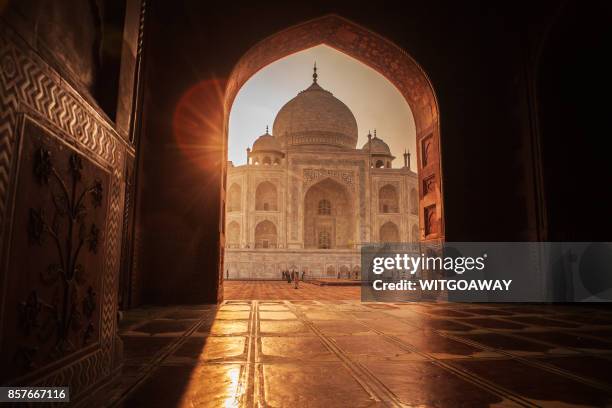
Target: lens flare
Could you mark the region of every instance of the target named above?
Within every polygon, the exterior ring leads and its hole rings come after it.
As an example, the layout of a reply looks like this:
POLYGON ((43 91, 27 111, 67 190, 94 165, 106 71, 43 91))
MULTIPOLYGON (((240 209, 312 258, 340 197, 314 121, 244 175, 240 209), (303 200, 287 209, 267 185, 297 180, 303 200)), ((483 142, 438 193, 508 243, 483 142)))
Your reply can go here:
POLYGON ((192 86, 182 95, 177 104, 173 116, 173 135, 179 150, 189 163, 197 166, 203 170, 210 170, 214 167, 220 167, 225 160, 225 151, 224 128, 225 124, 224 105, 224 81, 217 79, 207 79, 192 86))

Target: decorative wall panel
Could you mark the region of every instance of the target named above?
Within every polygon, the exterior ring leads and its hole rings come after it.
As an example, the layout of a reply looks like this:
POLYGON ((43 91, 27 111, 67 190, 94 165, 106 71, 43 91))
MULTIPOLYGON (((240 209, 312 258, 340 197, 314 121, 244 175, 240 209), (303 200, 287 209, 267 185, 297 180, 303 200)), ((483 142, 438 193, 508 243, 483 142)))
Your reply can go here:
POLYGON ((14 224, 10 238, 11 250, 16 254, 30 254, 26 257, 11 256, 9 260, 6 293, 4 301, 7 312, 4 321, 3 333, 13 333, 3 337, 0 363, 4 368, 1 381, 19 377, 37 369, 56 362, 93 344, 100 336, 100 309, 103 269, 104 227, 108 210, 109 173, 62 142, 57 142, 51 133, 26 117, 24 121, 15 199, 14 224))
POLYGON ((120 351, 116 334, 117 286, 124 201, 124 155, 129 147, 124 143, 98 108, 90 104, 35 52, 5 25, 0 23, 0 225, 1 229, 0 306, 0 327, 1 383, 20 384, 70 385, 72 400, 107 378, 118 365, 120 351))

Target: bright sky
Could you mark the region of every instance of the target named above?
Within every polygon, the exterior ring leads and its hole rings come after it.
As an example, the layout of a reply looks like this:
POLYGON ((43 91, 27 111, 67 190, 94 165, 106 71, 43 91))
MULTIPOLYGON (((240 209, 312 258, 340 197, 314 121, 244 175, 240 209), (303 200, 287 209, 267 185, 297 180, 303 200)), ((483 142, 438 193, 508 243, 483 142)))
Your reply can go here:
POLYGON ((393 167, 403 167, 403 149, 407 149, 412 153, 411 168, 416 171, 415 147, 416 145, 414 120, 409 106, 398 90, 384 77, 372 69, 352 58, 327 46, 320 45, 283 58, 267 66, 250 78, 240 90, 230 111, 228 157, 236 165, 246 164, 246 148, 251 146, 255 139, 265 133, 267 124, 272 134, 272 125, 276 114, 283 105, 311 84, 313 64, 316 60, 319 85, 331 92, 351 109, 357 121, 359 138, 357 147, 361 148, 367 140, 367 131, 377 129, 377 136, 387 142, 395 158, 393 167))

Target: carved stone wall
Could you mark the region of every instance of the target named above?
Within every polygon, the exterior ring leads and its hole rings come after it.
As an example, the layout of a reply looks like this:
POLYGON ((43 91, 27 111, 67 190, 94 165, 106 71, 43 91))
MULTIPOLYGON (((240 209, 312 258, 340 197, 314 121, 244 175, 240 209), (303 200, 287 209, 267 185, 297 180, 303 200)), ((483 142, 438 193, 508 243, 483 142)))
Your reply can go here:
POLYGON ((303 191, 307 191, 310 186, 326 178, 329 178, 337 181, 344 186, 350 191, 355 191, 354 178, 354 172, 349 170, 343 170, 319 168, 306 168, 302 170, 303 172, 303 191))
POLYGON ((124 170, 125 190, 125 197, 122 222, 123 224, 122 243, 120 269, 119 297, 118 301, 120 308, 124 310, 130 307, 138 304, 132 292, 134 287, 138 285, 132 270, 132 262, 134 251, 134 210, 135 188, 135 159, 131 152, 126 155, 124 170))
POLYGON ((132 149, 115 130, 104 114, 73 88, 31 48, 6 25, 0 22, 0 218, 2 259, 0 273, 0 349, 2 372, 0 382, 10 384, 70 385, 72 400, 77 399, 89 389, 107 378, 118 366, 121 348, 116 333, 117 290, 124 204, 125 154, 132 149))

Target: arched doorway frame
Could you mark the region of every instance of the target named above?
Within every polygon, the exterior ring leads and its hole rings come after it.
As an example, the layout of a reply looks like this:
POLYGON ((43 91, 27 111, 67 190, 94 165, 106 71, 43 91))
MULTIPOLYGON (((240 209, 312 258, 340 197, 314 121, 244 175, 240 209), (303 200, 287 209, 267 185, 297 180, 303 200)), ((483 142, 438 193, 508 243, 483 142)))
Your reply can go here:
POLYGON ((333 48, 357 60, 375 70, 391 82, 405 98, 413 113, 416 129, 416 143, 419 202, 419 231, 420 241, 441 242, 445 238, 444 218, 442 165, 440 135, 440 119, 439 108, 434 88, 425 72, 409 54, 391 41, 348 19, 333 14, 324 16, 295 25, 270 36, 260 41, 252 47, 241 57, 228 78, 225 91, 224 110, 224 154, 227 155, 228 126, 231 107, 238 92, 250 77, 268 65, 286 56, 323 44, 333 48), (422 156, 427 151, 429 155, 422 156))

